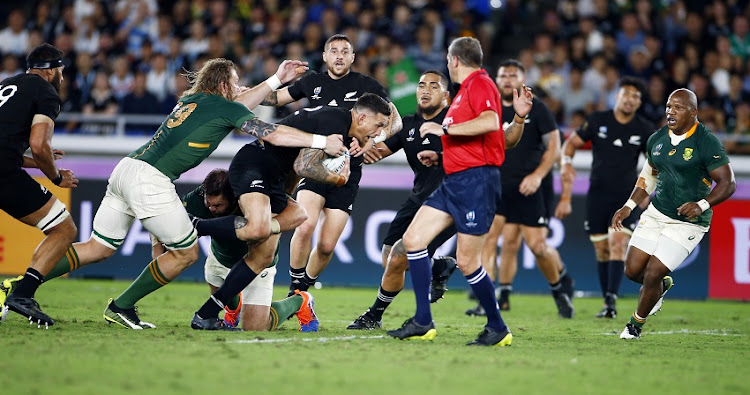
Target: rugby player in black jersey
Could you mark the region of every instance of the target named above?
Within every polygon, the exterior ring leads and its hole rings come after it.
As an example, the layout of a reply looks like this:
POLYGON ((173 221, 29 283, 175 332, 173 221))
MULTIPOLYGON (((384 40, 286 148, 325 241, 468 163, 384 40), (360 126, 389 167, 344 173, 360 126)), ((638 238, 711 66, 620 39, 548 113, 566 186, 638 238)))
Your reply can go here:
POLYGON ((624 76, 620 81, 614 109, 590 114, 580 130, 571 134, 563 145, 563 156, 561 162, 562 194, 554 215, 561 220, 572 212, 571 202, 572 186, 576 174, 571 162, 576 150, 582 147, 586 142, 591 141, 593 160, 587 197, 585 227, 594 246, 598 267, 599 282, 604 300, 604 308, 595 316, 601 318, 616 318, 616 301, 623 275, 626 249, 634 228, 637 216, 631 216, 623 221, 623 227, 616 231, 610 226, 613 215, 627 199, 637 178, 639 156, 645 152, 647 139, 654 131, 654 125, 636 112, 640 106, 644 85, 640 79, 624 76))
MULTIPOLYGON (((513 89, 520 89, 525 83, 525 67, 518 61, 510 58, 499 65, 496 80, 503 104, 503 129, 507 130, 513 127, 524 127, 523 137, 515 148, 506 152, 506 158, 500 170, 502 177, 502 194, 493 223, 483 248, 482 262, 489 274, 497 269, 496 256, 498 238, 503 235, 503 245, 501 253, 499 282, 501 287, 499 303, 501 310, 509 309, 509 294, 517 266, 517 255, 523 238, 535 256, 538 267, 548 282, 560 316, 564 318, 573 318, 574 310, 571 300, 573 291, 573 279, 567 272, 556 249, 546 243, 550 211, 541 181, 548 177, 559 156, 560 146, 560 136, 553 115, 543 102, 534 97, 532 107, 522 126, 513 118, 513 89)), ((484 315, 484 310, 479 306, 466 311, 466 315, 484 315)))
POLYGON ((54 130, 54 122, 60 111, 61 102, 58 93, 63 76, 62 52, 54 46, 45 43, 33 49, 27 56, 27 72, 0 81, 0 209, 23 223, 39 228, 46 236, 34 251, 29 267, 23 276, 3 281, 0 293, 3 321, 11 310, 26 317, 40 327, 53 325, 54 321, 42 311, 34 298, 34 294, 47 275, 74 240, 77 229, 65 206, 47 189, 36 182, 22 167, 39 168, 55 185, 65 188, 74 188, 79 183, 72 170, 58 169, 54 162, 63 152, 51 149, 51 141, 54 130), (31 148, 32 157, 23 156, 27 148, 31 148))
MULTIPOLYGON (((420 138, 419 129, 426 120, 442 124, 448 108, 449 82, 446 76, 435 70, 428 70, 421 75, 416 93, 418 109, 416 114, 403 117, 403 127, 401 131, 365 154, 365 163, 374 163, 402 149, 415 176, 413 189, 397 213, 389 228, 382 247, 382 263, 385 270, 376 299, 371 307, 349 325, 346 329, 365 330, 379 329, 382 325, 382 315, 403 287, 408 262, 401 238, 418 210, 427 198, 441 183, 445 174, 441 166, 425 166, 420 160, 420 155, 434 155, 438 157, 442 154, 442 144, 439 136, 430 134, 420 138)), ((456 266, 456 260, 451 257, 441 257, 433 259, 433 278, 431 296, 433 302, 441 298, 445 290, 445 284, 456 266)), ((451 226, 440 234, 428 247, 429 255, 433 255, 436 249, 456 233, 455 227, 451 226)))
MULTIPOLYGON (((352 175, 345 186, 337 188, 303 179, 297 191, 297 200, 308 212, 308 220, 296 229, 290 244, 290 274, 291 278, 290 295, 296 289, 305 291, 314 283, 333 257, 334 248, 349 219, 353 206, 361 175, 362 153, 372 146, 372 142, 366 142, 366 146, 362 147, 355 145, 351 162, 352 175), (312 248, 312 238, 321 212, 325 215, 320 225, 320 237, 316 246, 312 248)), ((388 101, 391 112, 388 122, 384 129, 384 135, 389 136, 401 130, 401 119, 395 106, 389 100, 386 90, 373 78, 350 70, 355 58, 352 43, 346 35, 336 34, 326 41, 322 57, 328 69, 324 73, 310 72, 290 86, 275 91, 267 96, 261 105, 281 106, 306 97, 313 108, 318 106, 339 107, 350 110, 359 97, 366 93, 373 93, 388 101)))

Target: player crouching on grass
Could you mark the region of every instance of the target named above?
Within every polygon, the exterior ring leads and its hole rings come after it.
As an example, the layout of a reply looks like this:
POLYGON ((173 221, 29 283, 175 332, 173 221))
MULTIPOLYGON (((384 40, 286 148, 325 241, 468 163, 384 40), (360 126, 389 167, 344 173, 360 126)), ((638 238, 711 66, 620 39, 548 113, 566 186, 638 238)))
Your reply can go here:
MULTIPOLYGON (((275 255, 271 264, 261 272, 258 279, 247 286, 228 303, 224 307, 224 324, 230 327, 237 327, 241 320, 241 328, 246 331, 266 331, 276 329, 293 315, 297 315, 300 322, 300 331, 314 331, 317 327, 317 318, 312 307, 313 298, 308 292, 302 292, 279 301, 272 302, 274 280, 279 256, 277 243, 275 255)), ((208 174, 200 186, 183 196, 182 201, 188 213, 196 218, 203 219, 223 217, 240 214, 239 206, 230 184, 227 170, 215 169, 208 174)), ((223 284, 232 266, 248 252, 247 243, 238 239, 233 240, 213 237, 204 267, 205 279, 213 293, 223 284)), ((303 222, 306 217, 304 210, 291 198, 287 198, 288 206, 275 218, 282 227, 297 226, 303 222)), ((165 248, 153 237, 153 257, 160 256, 165 248)))
POLYGON ((667 124, 650 137, 647 144, 647 160, 627 203, 613 215, 612 227, 619 231, 635 206, 656 190, 655 198, 643 213, 630 241, 625 263, 625 273, 628 278, 642 285, 636 310, 619 337, 623 339, 638 339, 648 316, 656 313, 662 305, 664 294, 675 284, 668 274, 677 268, 698 244, 708 230, 712 215, 711 207, 728 199, 736 189, 734 174, 727 155, 721 143, 697 118, 697 98, 691 90, 677 89, 669 96, 666 106, 667 124), (711 189, 712 181, 717 184, 711 189))

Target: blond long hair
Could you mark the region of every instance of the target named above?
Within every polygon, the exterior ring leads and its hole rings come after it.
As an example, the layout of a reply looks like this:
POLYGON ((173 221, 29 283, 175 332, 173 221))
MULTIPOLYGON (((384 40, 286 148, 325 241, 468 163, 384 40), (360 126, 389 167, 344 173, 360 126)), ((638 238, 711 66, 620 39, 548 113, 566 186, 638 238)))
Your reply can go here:
POLYGON ((191 85, 190 89, 185 90, 181 97, 195 94, 200 92, 208 94, 214 94, 224 97, 229 100, 233 98, 226 96, 230 93, 229 86, 232 75, 232 70, 236 70, 235 65, 232 61, 224 58, 215 58, 206 61, 199 71, 187 71, 183 74, 187 79, 191 85), (222 90, 222 83, 226 83, 226 95, 222 90))

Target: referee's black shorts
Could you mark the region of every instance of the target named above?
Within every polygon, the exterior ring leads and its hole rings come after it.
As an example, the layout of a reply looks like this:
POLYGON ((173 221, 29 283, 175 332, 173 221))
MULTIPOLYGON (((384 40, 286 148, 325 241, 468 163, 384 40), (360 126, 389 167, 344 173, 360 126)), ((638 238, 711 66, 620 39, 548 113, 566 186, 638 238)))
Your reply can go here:
POLYGON ((242 147, 233 158, 228 171, 229 181, 236 198, 247 193, 261 193, 270 197, 271 213, 279 214, 286 208, 288 203, 285 188, 285 176, 275 164, 277 163, 268 151, 258 144, 252 143, 242 147))
MULTIPOLYGON (((403 236, 422 204, 419 200, 413 199, 411 195, 399 209, 394 219, 388 229, 386 237, 384 238, 383 245, 393 246, 403 236)), ((439 234, 428 246, 428 252, 431 257, 438 248, 454 235, 456 234, 455 226, 452 225, 439 234)))
POLYGON ((21 168, 17 168, 0 171, 0 208, 14 218, 19 219, 31 214, 42 208, 53 196, 48 190, 37 182, 25 171, 21 168))

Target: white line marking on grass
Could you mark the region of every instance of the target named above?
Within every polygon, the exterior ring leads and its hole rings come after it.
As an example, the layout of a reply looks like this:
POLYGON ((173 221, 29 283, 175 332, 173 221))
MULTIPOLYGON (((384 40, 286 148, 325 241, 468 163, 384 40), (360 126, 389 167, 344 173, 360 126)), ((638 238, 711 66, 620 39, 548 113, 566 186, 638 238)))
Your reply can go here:
MULTIPOLYGON (((685 334, 697 334, 701 335, 722 336, 745 336, 744 334, 732 333, 735 331, 728 329, 718 329, 696 330, 680 329, 682 330, 666 331, 643 332, 644 335, 662 335, 685 334)), ((609 332, 607 333, 600 333, 600 335, 610 336, 615 335, 620 335, 617 333, 609 332)))
POLYGON ((291 338, 269 339, 244 339, 228 341, 228 343, 248 344, 267 343, 280 343, 296 341, 311 342, 345 341, 349 340, 370 339, 381 339, 386 337, 382 335, 377 336, 346 336, 330 337, 308 338, 291 338))

